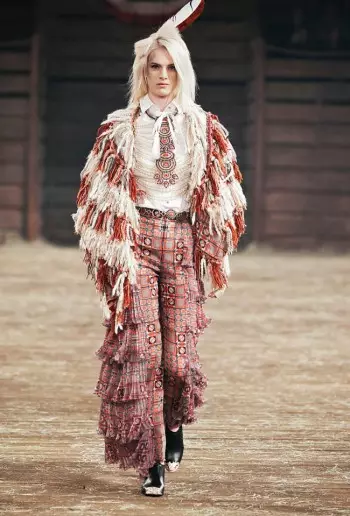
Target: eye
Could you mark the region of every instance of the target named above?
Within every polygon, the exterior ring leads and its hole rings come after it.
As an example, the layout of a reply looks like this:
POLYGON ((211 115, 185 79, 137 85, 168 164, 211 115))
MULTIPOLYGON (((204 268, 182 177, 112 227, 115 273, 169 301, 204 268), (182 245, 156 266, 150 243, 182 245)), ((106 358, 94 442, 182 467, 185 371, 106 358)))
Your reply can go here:
POLYGON ((173 63, 171 66, 170 64, 168 68, 173 71, 176 71, 175 65, 173 63))
POLYGON ((159 65, 155 63, 152 63, 151 65, 151 69, 158 69, 159 67, 159 65))

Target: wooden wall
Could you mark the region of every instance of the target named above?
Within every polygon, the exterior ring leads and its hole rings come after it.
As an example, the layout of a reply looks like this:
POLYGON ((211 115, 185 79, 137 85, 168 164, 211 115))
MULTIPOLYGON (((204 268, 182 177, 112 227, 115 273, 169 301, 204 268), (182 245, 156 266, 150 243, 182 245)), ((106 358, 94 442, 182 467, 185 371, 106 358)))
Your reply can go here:
POLYGON ((255 79, 250 86, 250 115, 251 125, 246 136, 253 150, 250 161, 255 169, 258 186, 254 201, 255 239, 283 248, 318 248, 328 246, 340 249, 350 247, 350 89, 350 58, 345 56, 341 59, 336 56, 328 59, 270 54, 266 52, 264 60, 255 69, 255 79), (261 170, 257 170, 259 159, 262 164, 261 170), (259 132, 255 123, 260 118, 259 132))
POLYGON ((30 40, 32 12, 32 2, 14 1, 12 2, 6 1, 1 3, 0 32, 0 232, 22 232, 24 224, 25 194, 29 124, 28 114, 29 109, 30 61, 30 40))
MULTIPOLYGON (((70 2, 63 0, 55 5, 44 5, 46 21, 45 42, 47 69, 46 128, 46 150, 43 207, 43 231, 46 238, 54 242, 69 243, 75 240, 73 233, 71 215, 75 210, 75 199, 79 182, 79 175, 94 139, 97 126, 109 112, 126 105, 126 83, 132 63, 133 42, 148 35, 154 28, 127 25, 119 23, 106 12, 100 0, 70 2)), ((255 2, 249 0, 244 3, 220 2, 208 3, 203 17, 190 29, 186 31, 185 38, 191 52, 200 84, 199 102, 208 110, 215 112, 228 127, 243 168, 245 152, 243 136, 248 110, 246 87, 251 65, 250 48, 253 26, 251 20, 255 2)))

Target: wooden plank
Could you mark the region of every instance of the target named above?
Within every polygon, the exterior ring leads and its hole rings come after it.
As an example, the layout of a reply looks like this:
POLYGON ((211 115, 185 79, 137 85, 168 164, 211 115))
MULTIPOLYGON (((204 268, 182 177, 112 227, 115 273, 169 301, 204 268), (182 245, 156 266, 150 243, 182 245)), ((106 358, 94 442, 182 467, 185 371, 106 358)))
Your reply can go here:
POLYGON ((22 140, 26 138, 27 132, 27 119, 24 117, 6 117, 0 115, 0 139, 7 139, 22 140))
POLYGON ((312 235, 314 231, 315 217, 314 213, 291 213, 267 212, 265 215, 263 232, 265 237, 274 236, 280 236, 284 237, 289 236, 297 236, 298 238, 312 235))
POLYGON ((0 51, 0 71, 5 71, 28 72, 30 67, 29 52, 27 51, 22 52, 18 51, 0 51))
POLYGON ((41 185, 42 181, 39 158, 39 108, 40 66, 40 58, 41 42, 39 30, 36 26, 36 30, 32 36, 31 41, 30 68, 30 86, 29 109, 29 133, 27 163, 26 192, 26 214, 25 221, 26 221, 25 234, 29 241, 34 240, 39 237, 41 226, 41 185))
POLYGON ((43 223, 46 232, 51 231, 57 229, 73 234, 74 232, 74 223, 71 215, 75 210, 75 206, 63 208, 55 206, 55 209, 46 208, 44 211, 43 223))
POLYGON ((14 185, 8 186, 0 185, 0 204, 1 208, 21 208, 23 204, 23 187, 19 185, 14 185))
POLYGON ((247 104, 246 89, 245 84, 223 85, 214 83, 209 85, 200 85, 199 92, 199 99, 200 103, 209 101, 213 103, 225 103, 230 105, 233 104, 247 104))
POLYGON ((0 141, 0 167, 3 162, 11 164, 23 164, 25 156, 25 143, 21 142, 6 142, 0 141))
POLYGON ((65 146, 61 140, 55 140, 49 137, 46 148, 47 152, 47 157, 46 159, 47 165, 56 164, 63 164, 80 166, 86 159, 88 154, 93 146, 94 140, 88 139, 83 141, 81 140, 66 141, 65 146))
POLYGON ((350 215, 350 195, 345 193, 343 194, 326 194, 315 192, 315 194, 286 191, 274 191, 265 193, 264 203, 266 212, 311 212, 322 213, 326 210, 335 214, 345 214, 350 215))
POLYGON ((274 59, 270 58, 267 63, 266 72, 266 77, 289 78, 298 79, 311 78, 350 79, 350 67, 347 61, 326 60, 304 59, 274 59))
MULTIPOLYGON (((62 58, 75 59, 87 58, 92 59, 112 59, 124 61, 126 57, 131 56, 133 51, 133 45, 131 42, 124 45, 119 44, 109 41, 100 41, 92 42, 91 39, 85 40, 78 40, 74 38, 65 40, 55 39, 50 48, 50 53, 51 59, 58 59, 62 58)), ((229 62, 238 61, 246 61, 250 55, 250 47, 246 42, 214 41, 207 47, 205 52, 203 52, 203 43, 199 41, 194 41, 188 46, 194 63, 198 60, 216 59, 219 55, 224 60, 229 62)))
POLYGON ((277 167, 289 166, 305 168, 305 167, 316 168, 320 167, 327 168, 334 168, 349 170, 350 156, 350 148, 340 147, 335 151, 333 153, 330 148, 325 146, 323 148, 303 147, 287 145, 274 145, 272 144, 267 146, 266 153, 266 163, 268 167, 272 166, 277 167))
POLYGON ((261 241, 263 221, 263 206, 262 202, 263 196, 264 168, 265 156, 265 148, 263 140, 264 136, 265 120, 265 79, 266 51, 264 43, 262 39, 256 39, 253 44, 253 72, 256 89, 255 96, 256 100, 254 104, 253 115, 254 124, 253 129, 255 142, 254 155, 247 156, 249 165, 253 166, 253 204, 254 208, 253 215, 253 220, 252 237, 255 242, 261 241))
POLYGON ((5 75, 0 75, 0 94, 13 93, 17 93, 28 94, 29 86, 29 78, 28 74, 7 74, 5 75))
POLYGON ((290 190, 304 192, 308 191, 314 194, 316 191, 350 193, 350 175, 347 169, 341 172, 332 169, 326 170, 318 169, 310 170, 310 168, 306 168, 302 170, 286 168, 281 169, 269 168, 268 172, 266 175, 265 187, 266 191, 279 190, 290 190))
POLYGON ((47 92, 47 99, 49 103, 54 101, 67 102, 72 102, 72 98, 79 98, 79 102, 91 103, 91 99, 97 99, 100 101, 113 101, 115 104, 115 109, 124 105, 127 92, 127 85, 115 83, 114 81, 109 82, 107 81, 95 82, 95 81, 79 83, 60 81, 53 81, 50 85, 50 87, 47 92))
POLYGON ((15 39, 11 38, 10 40, 5 40, 1 39, 0 42, 0 51, 5 50, 9 50, 13 51, 15 50, 24 52, 25 51, 29 51, 30 47, 30 39, 28 38, 15 39))
POLYGON ((46 240, 53 243, 61 245, 68 245, 70 246, 77 245, 78 241, 78 236, 68 229, 62 229, 58 227, 50 227, 52 226, 43 228, 43 235, 46 240))
POLYGON ((107 16, 108 12, 105 2, 99 2, 95 0, 84 0, 84 2, 79 1, 62 0, 57 4, 50 2, 45 2, 45 13, 47 14, 63 16, 66 15, 76 16, 79 15, 95 17, 97 15, 103 15, 107 16))
POLYGON ((84 159, 79 166, 54 166, 47 164, 45 168, 45 179, 47 182, 47 186, 51 186, 52 183, 56 186, 70 185, 74 185, 74 188, 78 188, 80 180, 80 173, 84 166, 85 162, 84 159))
POLYGON ((301 101, 316 102, 318 98, 322 98, 323 102, 350 102, 350 91, 349 84, 345 82, 334 81, 330 82, 288 82, 274 81, 268 80, 266 86, 266 98, 271 101, 301 101))
POLYGON ((265 236, 304 236, 317 235, 322 237, 326 234, 331 234, 333 238, 346 238, 350 236, 350 219, 344 216, 333 216, 330 214, 316 214, 290 213, 267 213, 265 218, 264 233, 265 236))
MULTIPOLYGON (((0 98, 0 116, 26 116, 28 113, 28 100, 21 98, 0 98)), ((1 83, 1 76, 0 81, 1 83)))
POLYGON ((20 231, 22 228, 22 210, 16 209, 4 209, 0 205, 0 229, 5 230, 16 230, 20 231))
POLYGON ((271 123, 265 127, 265 141, 268 143, 283 143, 307 145, 307 144, 314 145, 321 143, 327 144, 329 146, 350 146, 350 125, 338 125, 320 124, 316 125, 288 124, 271 123))
POLYGON ((112 59, 108 60, 94 59, 88 59, 86 60, 80 59, 73 60, 60 58, 49 62, 48 65, 48 73, 49 77, 54 78, 79 79, 104 79, 127 80, 130 70, 132 64, 131 60, 117 62, 112 59))
MULTIPOLYGON (((80 79, 104 79, 127 80, 130 70, 132 64, 131 60, 114 62, 116 61, 112 59, 107 60, 95 59, 77 59, 75 60, 58 58, 48 64, 48 70, 49 76, 53 78, 80 79)), ((200 80, 220 80, 220 82, 242 82, 248 77, 250 69, 250 65, 246 63, 237 63, 233 66, 227 66, 226 61, 222 59, 198 61, 195 66, 196 71, 200 80)))
POLYGON ((233 18, 245 19, 252 16, 254 14, 256 5, 255 2, 256 1, 248 0, 244 2, 206 2, 206 5, 202 15, 201 14, 201 19, 206 17, 210 19, 221 17, 222 19, 233 18))
POLYGON ((43 193, 43 202, 44 206, 53 206, 62 208, 65 207, 74 207, 76 200, 77 191, 78 191, 76 186, 52 186, 50 187, 45 187, 43 193))
POLYGON ((264 244, 270 246, 274 249, 279 250, 304 250, 315 251, 321 247, 324 246, 324 242, 321 242, 318 238, 313 235, 305 236, 280 236, 264 235, 264 244))
POLYGON ((96 131, 99 124, 106 119, 107 115, 114 111, 118 108, 125 107, 126 102, 124 100, 124 105, 118 105, 112 100, 105 100, 102 98, 97 102, 93 102, 93 96, 90 100, 78 102, 78 97, 74 98, 72 95, 71 102, 62 102, 56 101, 49 102, 47 107, 49 120, 55 120, 55 123, 66 122, 70 122, 74 123, 81 122, 90 124, 92 127, 96 127, 96 131))
POLYGON ((330 106, 326 105, 322 106, 315 105, 311 105, 276 103, 277 104, 267 103, 266 108, 266 114, 267 120, 298 122, 308 122, 306 123, 318 122, 349 123, 350 119, 350 106, 330 106))
MULTIPOLYGON (((152 31, 151 27, 123 24, 110 17, 105 19, 83 18, 65 18, 57 19, 51 28, 50 32, 52 39, 69 39, 99 41, 112 41, 116 43, 119 41, 124 45, 128 43, 132 44, 136 41, 149 36, 152 31)), ((247 41, 249 42, 254 31, 252 24, 249 20, 240 22, 220 21, 213 20, 209 21, 199 19, 192 27, 186 30, 185 39, 189 46, 192 42, 199 41, 203 43, 217 41, 247 41)))
POLYGON ((24 179, 24 165, 15 165, 11 164, 4 162, 6 163, 0 163, 0 185, 12 185, 19 184, 23 183, 24 179))

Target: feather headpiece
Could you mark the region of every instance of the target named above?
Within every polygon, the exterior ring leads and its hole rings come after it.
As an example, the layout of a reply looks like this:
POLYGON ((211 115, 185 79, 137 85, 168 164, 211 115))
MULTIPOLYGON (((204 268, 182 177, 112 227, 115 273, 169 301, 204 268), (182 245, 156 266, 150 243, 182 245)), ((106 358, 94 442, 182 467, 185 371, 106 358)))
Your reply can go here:
POLYGON ((135 47, 134 48, 136 57, 140 58, 148 53, 148 51, 154 42, 158 39, 174 39, 182 41, 180 32, 183 31, 193 23, 201 14, 204 8, 205 0, 191 0, 176 14, 166 21, 158 30, 158 31, 152 34, 148 37, 135 43, 135 47))

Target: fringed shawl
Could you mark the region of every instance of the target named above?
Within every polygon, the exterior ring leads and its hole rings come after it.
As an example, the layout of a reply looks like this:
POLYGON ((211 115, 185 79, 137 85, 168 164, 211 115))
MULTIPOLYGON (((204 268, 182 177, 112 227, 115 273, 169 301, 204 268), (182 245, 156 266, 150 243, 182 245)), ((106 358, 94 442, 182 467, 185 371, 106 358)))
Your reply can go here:
MULTIPOLYGON (((126 310, 133 304, 133 286, 136 281, 135 238, 139 228, 139 214, 136 208, 138 196, 138 191, 133 170, 135 161, 134 152, 135 120, 139 113, 138 109, 127 108, 110 114, 99 128, 96 139, 81 175, 81 182, 77 197, 77 211, 73 216, 76 234, 80 235, 80 247, 84 252, 89 274, 94 280, 106 318, 115 320, 115 332, 124 324, 126 310)), ((190 202, 191 221, 194 228, 194 254, 197 279, 202 282, 206 279, 211 281, 210 297, 215 297, 225 290, 228 284, 228 256, 237 248, 238 242, 245 229, 244 216, 246 200, 241 187, 242 176, 237 163, 236 154, 229 141, 227 131, 213 114, 204 112, 200 106, 194 104, 192 110, 186 114, 187 124, 187 144, 191 159, 191 177, 187 197, 190 202)))

